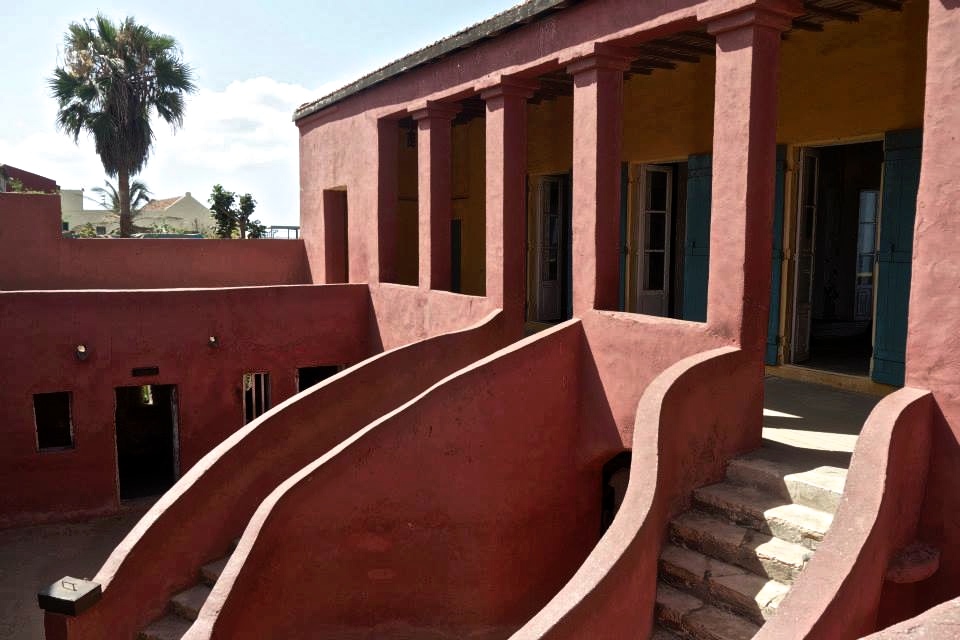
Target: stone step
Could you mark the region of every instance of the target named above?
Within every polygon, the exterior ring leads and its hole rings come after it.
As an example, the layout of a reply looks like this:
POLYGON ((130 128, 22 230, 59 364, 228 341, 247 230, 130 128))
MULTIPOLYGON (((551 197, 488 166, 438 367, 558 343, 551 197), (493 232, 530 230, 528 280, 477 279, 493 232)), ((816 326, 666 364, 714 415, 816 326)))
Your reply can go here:
POLYGON ((778 606, 789 590, 787 585, 754 574, 745 569, 679 546, 669 544, 664 547, 659 560, 660 578, 696 596, 702 600, 732 611, 761 625, 776 612, 778 606))
POLYGON ((210 587, 204 584, 198 584, 191 588, 177 594, 171 599, 171 605, 173 612, 191 621, 196 620, 201 609, 211 591, 210 587))
POLYGON ((832 521, 832 515, 826 512, 791 503, 786 499, 749 486, 724 482, 696 489, 693 494, 695 506, 740 525, 813 549, 821 542, 832 521))
POLYGON ((798 504, 834 514, 841 500, 847 474, 847 469, 827 465, 811 466, 814 462, 806 464, 786 456, 777 449, 762 448, 750 454, 731 460, 727 468, 727 478, 736 483, 752 486, 790 500, 798 504))
POLYGON ((192 622, 174 613, 170 613, 152 623, 137 635, 138 640, 180 640, 191 626, 192 622))
POLYGON ((800 574, 814 553, 807 547, 764 534, 752 529, 733 524, 702 511, 690 510, 675 518, 670 524, 671 539, 686 547, 744 568, 760 576, 765 576, 786 584, 791 584, 800 574))
POLYGON ((227 556, 218 560, 208 563, 201 568, 201 577, 204 584, 211 587, 214 585, 223 571, 228 561, 230 556, 227 556))
POLYGON ((682 638, 671 631, 659 625, 655 625, 651 636, 650 640, 682 640, 682 638))
POLYGON ((760 627, 746 619, 705 603, 700 599, 660 582, 657 587, 656 600, 656 619, 666 628, 697 640, 750 640, 758 632, 760 627))

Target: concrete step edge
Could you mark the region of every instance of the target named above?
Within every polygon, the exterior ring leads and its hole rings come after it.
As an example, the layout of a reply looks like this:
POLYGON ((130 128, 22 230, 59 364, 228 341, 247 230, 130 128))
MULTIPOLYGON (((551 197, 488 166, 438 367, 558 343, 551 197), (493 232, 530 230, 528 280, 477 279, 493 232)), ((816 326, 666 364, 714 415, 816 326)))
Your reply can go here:
POLYGON ((735 524, 704 511, 690 510, 674 518, 670 524, 670 537, 675 543, 748 570, 758 575, 790 584, 800 575, 813 553, 809 548, 759 532, 753 529, 735 524))
POLYGON ((694 506, 742 526, 814 549, 822 540, 832 521, 832 515, 826 512, 790 502, 783 498, 753 487, 724 482, 699 488, 693 492, 694 506))
POLYGON ((662 626, 675 633, 698 640, 750 640, 759 630, 759 626, 748 620, 708 604, 697 598, 660 582, 657 585, 655 618, 662 626))
POLYGON ((703 601, 734 613, 761 625, 772 616, 789 589, 787 585, 753 573, 745 569, 702 554, 696 551, 674 545, 665 545, 659 560, 660 577, 666 581, 694 595, 703 601))

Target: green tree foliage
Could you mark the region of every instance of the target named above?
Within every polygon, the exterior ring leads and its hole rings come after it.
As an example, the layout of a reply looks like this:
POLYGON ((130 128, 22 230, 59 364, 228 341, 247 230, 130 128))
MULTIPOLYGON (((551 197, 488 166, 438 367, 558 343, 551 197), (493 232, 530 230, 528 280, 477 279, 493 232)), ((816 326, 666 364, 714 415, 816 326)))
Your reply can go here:
POLYGON ((121 237, 129 236, 132 231, 130 178, 140 172, 147 162, 154 140, 151 118, 154 113, 175 129, 182 125, 185 108, 185 95, 194 91, 191 68, 181 60, 181 54, 175 39, 155 32, 129 17, 117 24, 100 13, 94 19, 70 25, 64 39, 63 65, 56 68, 48 83, 59 106, 57 125, 77 141, 83 132, 91 135, 106 173, 117 178, 121 237))
MULTIPOLYGON (((118 190, 110 181, 104 181, 105 187, 93 187, 91 191, 98 194, 100 204, 112 212, 120 214, 120 195, 118 190)), ((150 201, 150 197, 152 193, 142 181, 136 180, 132 180, 129 187, 131 217, 134 217, 139 210, 150 201)))
POLYGON ((225 190, 219 183, 213 187, 209 201, 211 214, 215 222, 215 230, 217 238, 230 238, 237 237, 241 239, 265 237, 266 227, 257 219, 251 219, 256 207, 256 202, 249 193, 239 196, 234 192, 225 190))

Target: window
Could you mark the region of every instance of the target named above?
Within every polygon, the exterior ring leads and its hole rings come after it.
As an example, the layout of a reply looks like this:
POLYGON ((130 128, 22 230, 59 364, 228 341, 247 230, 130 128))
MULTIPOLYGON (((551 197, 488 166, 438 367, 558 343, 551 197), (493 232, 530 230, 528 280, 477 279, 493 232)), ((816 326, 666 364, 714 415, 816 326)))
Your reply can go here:
POLYGON ((302 367, 297 369, 297 382, 298 392, 301 392, 338 373, 344 367, 334 365, 328 366, 320 366, 302 367))
POLYGON ((264 413, 270 408, 270 396, 269 373, 265 372, 244 373, 243 380, 243 408, 245 423, 250 422, 264 413))
POLYGON ((62 231, 67 232, 65 231, 69 231, 69 222, 65 221, 62 221, 62 231))
POLYGON ((71 394, 67 392, 45 393, 35 394, 33 398, 35 421, 37 432, 37 443, 39 451, 73 448, 73 439, 71 415, 71 394))
POLYGON ((106 235, 107 231, 105 226, 96 226, 95 229, 95 233, 98 235, 106 235))

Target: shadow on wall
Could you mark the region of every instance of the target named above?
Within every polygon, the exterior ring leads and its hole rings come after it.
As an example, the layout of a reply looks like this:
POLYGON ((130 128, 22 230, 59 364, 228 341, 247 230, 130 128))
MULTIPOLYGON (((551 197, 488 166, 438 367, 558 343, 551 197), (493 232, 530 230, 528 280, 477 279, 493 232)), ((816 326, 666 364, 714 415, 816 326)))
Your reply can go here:
POLYGON ((568 579, 597 542, 601 508, 599 463, 584 466, 578 449, 585 426, 577 419, 583 333, 578 321, 571 321, 508 347, 452 375, 401 408, 370 425, 289 480, 262 504, 225 570, 221 578, 188 638, 345 637, 375 631, 378 637, 407 637, 420 632, 435 637, 505 638, 537 611, 568 579))

